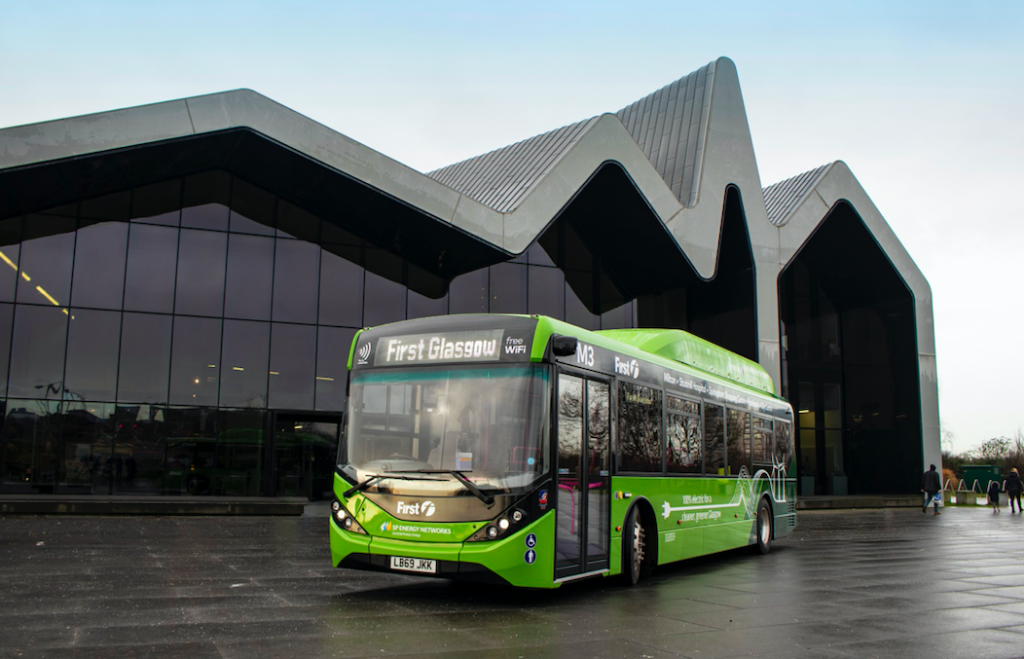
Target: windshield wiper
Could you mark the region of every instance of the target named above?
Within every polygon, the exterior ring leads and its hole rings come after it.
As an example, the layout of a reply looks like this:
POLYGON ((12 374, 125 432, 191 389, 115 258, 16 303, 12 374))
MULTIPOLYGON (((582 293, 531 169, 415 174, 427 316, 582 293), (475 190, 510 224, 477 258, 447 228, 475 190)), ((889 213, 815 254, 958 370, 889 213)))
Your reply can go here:
POLYGON ((464 475, 464 472, 457 470, 416 470, 415 473, 432 474, 447 474, 453 476, 473 494, 488 506, 494 504, 494 497, 484 492, 464 475))
MULTIPOLYGON (((382 474, 375 474, 371 475, 366 479, 344 492, 343 495, 346 499, 358 492, 362 492, 378 480, 387 479, 392 479, 414 481, 429 481, 437 479, 430 479, 416 478, 407 476, 393 475, 393 473, 386 473, 382 474)), ((416 472, 393 472, 396 473, 418 473, 416 472)))

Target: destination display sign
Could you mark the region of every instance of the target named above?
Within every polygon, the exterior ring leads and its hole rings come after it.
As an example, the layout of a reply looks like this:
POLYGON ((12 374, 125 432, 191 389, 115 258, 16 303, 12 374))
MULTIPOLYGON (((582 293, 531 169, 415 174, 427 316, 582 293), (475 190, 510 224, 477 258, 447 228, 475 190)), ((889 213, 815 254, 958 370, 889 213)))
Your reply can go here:
POLYGON ((410 366, 415 365, 529 361, 534 332, 507 328, 482 328, 469 330, 428 332, 384 336, 362 335, 353 356, 353 367, 367 367, 410 366))

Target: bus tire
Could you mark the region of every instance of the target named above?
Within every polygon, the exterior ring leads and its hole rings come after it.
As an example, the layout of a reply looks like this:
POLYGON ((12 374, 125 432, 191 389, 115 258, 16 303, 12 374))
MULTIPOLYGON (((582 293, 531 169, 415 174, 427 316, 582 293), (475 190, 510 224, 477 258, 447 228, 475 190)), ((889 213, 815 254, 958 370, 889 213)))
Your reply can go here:
POLYGON ((622 572, 624 585, 633 586, 637 584, 644 572, 646 555, 646 535, 638 507, 634 506, 627 517, 622 538, 623 543, 622 556, 622 572))
POLYGON ((773 517, 771 508, 768 502, 763 498, 758 505, 755 530, 756 542, 751 549, 756 553, 765 554, 769 553, 771 547, 773 534, 773 517))

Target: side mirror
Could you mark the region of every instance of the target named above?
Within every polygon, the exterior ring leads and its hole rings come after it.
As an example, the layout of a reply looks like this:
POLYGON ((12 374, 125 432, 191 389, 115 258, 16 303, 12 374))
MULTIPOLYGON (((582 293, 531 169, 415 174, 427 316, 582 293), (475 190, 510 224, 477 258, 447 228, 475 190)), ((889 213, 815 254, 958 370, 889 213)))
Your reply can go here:
POLYGON ((576 353, 578 341, 575 337, 555 335, 552 339, 552 353, 556 356, 562 357, 574 355, 576 353))

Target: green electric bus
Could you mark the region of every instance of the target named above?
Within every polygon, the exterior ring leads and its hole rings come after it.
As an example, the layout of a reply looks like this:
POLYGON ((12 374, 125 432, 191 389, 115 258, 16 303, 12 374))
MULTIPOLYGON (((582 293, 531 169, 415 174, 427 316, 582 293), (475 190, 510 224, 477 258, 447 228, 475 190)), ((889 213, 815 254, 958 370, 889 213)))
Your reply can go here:
POLYGON ((590 331, 544 316, 460 315, 404 321, 361 331, 354 339, 349 356, 348 402, 335 479, 329 534, 334 566, 551 589, 580 578, 617 575, 631 585, 657 565, 745 546, 767 553, 773 540, 791 533, 797 522, 792 406, 775 394, 771 379, 759 365, 680 330, 645 329, 590 331))

